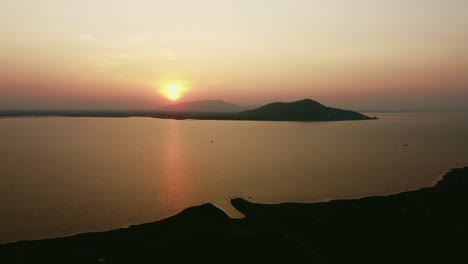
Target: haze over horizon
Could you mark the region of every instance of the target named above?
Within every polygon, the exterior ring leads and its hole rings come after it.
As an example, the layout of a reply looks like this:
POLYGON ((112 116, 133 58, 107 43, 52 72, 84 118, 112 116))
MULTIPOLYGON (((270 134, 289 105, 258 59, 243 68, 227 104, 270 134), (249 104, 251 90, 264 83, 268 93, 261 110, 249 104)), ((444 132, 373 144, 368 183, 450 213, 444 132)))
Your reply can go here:
POLYGON ((279 0, 262 1, 248 0, 183 0, 95 1, 87 0, 76 2, 55 0, 33 1, 20 0, 0 2, 0 110, 101 109, 153 109, 169 104, 169 100, 188 101, 218 99, 241 105, 263 104, 275 101, 292 101, 309 98, 330 106, 356 110, 417 111, 468 111, 468 1, 460 0, 371 1, 279 0), (165 97, 161 90, 168 87, 178 90, 173 94, 167 93, 165 97))

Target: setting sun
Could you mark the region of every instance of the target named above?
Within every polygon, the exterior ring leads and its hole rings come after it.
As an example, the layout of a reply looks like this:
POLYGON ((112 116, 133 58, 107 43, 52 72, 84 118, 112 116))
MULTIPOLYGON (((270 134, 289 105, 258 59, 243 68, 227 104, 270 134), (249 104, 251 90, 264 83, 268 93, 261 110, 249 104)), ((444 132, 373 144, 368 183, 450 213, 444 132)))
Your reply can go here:
POLYGON ((185 90, 180 84, 170 83, 172 84, 167 84, 162 91, 163 95, 170 100, 175 101, 179 99, 182 95, 185 90))

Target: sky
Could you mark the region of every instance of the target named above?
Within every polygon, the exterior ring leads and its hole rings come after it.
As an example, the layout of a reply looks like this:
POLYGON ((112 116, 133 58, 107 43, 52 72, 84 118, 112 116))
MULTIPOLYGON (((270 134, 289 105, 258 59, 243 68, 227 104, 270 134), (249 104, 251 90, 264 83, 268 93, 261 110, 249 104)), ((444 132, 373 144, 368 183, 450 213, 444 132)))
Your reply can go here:
POLYGON ((260 104, 276 101, 291 101, 310 98, 331 106, 364 111, 468 111, 468 1, 464 0, 173 0, 84 0, 78 1, 56 0, 5 0, 0 2, 0 110, 85 109, 154 109, 171 103, 161 90, 168 86, 178 85, 184 89, 178 100, 183 101, 219 99, 243 105, 260 104))

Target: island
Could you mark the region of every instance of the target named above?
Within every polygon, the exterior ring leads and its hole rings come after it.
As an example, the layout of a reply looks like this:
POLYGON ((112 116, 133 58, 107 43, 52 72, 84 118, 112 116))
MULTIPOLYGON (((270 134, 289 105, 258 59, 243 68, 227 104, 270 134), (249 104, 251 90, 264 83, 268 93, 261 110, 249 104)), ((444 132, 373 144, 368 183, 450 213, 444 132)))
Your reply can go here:
POLYGON ((239 112, 236 117, 241 120, 255 120, 260 121, 264 120, 271 121, 331 121, 354 120, 368 120, 373 118, 364 115, 353 111, 327 107, 311 99, 306 99, 289 103, 278 102, 269 104, 256 109, 239 112))
POLYGON ((393 195, 315 203, 260 204, 241 198, 231 200, 232 205, 246 216, 242 219, 232 219, 212 204, 205 204, 187 209, 172 217, 159 221, 106 232, 90 233, 61 238, 48 239, 37 241, 24 241, 0 245, 0 262, 5 263, 155 263, 163 262, 180 263, 333 263, 346 263, 468 263, 468 167, 450 170, 435 186, 393 195))

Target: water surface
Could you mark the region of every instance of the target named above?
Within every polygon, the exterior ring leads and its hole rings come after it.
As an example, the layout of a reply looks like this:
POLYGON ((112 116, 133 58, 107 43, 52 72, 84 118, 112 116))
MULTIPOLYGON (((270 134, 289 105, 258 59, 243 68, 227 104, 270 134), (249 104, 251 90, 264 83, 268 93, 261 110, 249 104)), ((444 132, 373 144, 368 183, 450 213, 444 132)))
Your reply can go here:
POLYGON ((53 237, 100 230, 107 230, 157 220, 175 214, 185 208, 207 202, 223 204, 225 200, 235 196, 250 197, 257 202, 272 203, 291 201, 308 202, 393 193, 430 186, 450 167, 466 165, 468 161, 468 114, 417 114, 413 113, 379 114, 380 120, 330 122, 281 122, 166 120, 146 118, 0 118, 0 242, 53 237))

